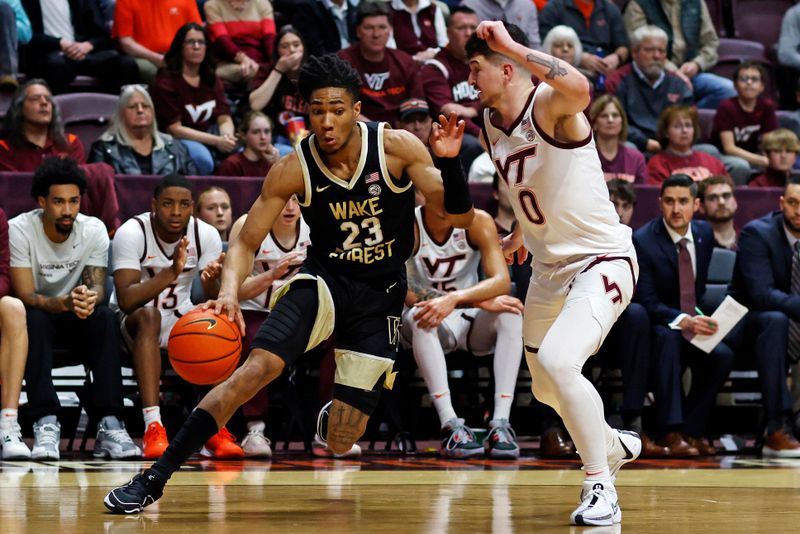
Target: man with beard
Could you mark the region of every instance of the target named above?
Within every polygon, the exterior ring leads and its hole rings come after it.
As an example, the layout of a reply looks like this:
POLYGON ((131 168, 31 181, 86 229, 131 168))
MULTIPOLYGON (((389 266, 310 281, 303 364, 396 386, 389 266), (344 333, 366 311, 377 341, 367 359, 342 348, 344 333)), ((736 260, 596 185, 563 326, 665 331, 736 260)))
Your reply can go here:
POLYGON ((800 457, 800 446, 786 426, 786 417, 792 408, 795 413, 795 434, 797 434, 797 413, 800 409, 800 312, 800 182, 793 178, 786 186, 780 200, 780 210, 750 222, 741 231, 731 291, 735 298, 750 309, 747 322, 753 322, 757 319, 775 324, 771 335, 762 334, 755 339, 754 359, 757 365, 767 426, 763 452, 764 456, 781 457, 800 457), (792 385, 791 397, 786 386, 786 356, 792 366, 792 385), (771 365, 761 360, 776 354, 771 365))
POLYGON ((711 225, 713 230, 715 247, 724 248, 735 251, 737 247, 737 232, 734 225, 734 219, 737 208, 737 202, 735 196, 735 186, 731 176, 717 175, 708 178, 699 184, 698 195, 701 202, 701 209, 705 213, 706 219, 711 225))
POLYGON ((59 401, 51 376, 54 360, 54 340, 70 349, 92 373, 91 401, 94 412, 99 419, 94 457, 128 458, 141 455, 118 418, 123 409, 119 332, 113 312, 103 304, 109 242, 105 227, 99 219, 79 213, 81 197, 86 188, 86 177, 73 159, 49 158, 40 165, 33 177, 31 193, 40 207, 9 220, 10 274, 13 292, 26 306, 29 347, 25 376, 29 416, 35 421, 32 459, 59 459, 60 427, 58 421, 59 401))

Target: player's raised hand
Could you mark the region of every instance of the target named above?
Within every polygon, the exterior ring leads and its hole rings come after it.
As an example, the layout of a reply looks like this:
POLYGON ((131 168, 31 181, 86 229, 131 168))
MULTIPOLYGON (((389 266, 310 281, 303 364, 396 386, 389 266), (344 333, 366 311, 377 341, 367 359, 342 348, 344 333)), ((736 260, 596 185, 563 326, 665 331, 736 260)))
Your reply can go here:
POLYGON ((236 323, 239 328, 241 335, 245 336, 246 328, 240 308, 237 294, 227 295, 222 289, 217 298, 213 300, 209 300, 200 306, 200 309, 205 310, 212 309, 214 314, 221 315, 225 315, 231 321, 236 323))
POLYGON ((210 282, 219 278, 221 274, 226 253, 222 252, 219 257, 215 260, 208 263, 201 273, 201 281, 206 282, 210 282))
POLYGON ((290 269, 302 263, 305 256, 305 251, 294 251, 283 256, 273 268, 269 270, 273 282, 276 280, 282 279, 290 269))
POLYGON ((439 121, 433 123, 429 143, 430 148, 437 157, 446 158, 457 157, 459 154, 465 128, 465 121, 459 120, 455 112, 451 112, 448 118, 440 113, 439 121))
POLYGON ((172 266, 173 274, 177 277, 182 273, 188 258, 188 253, 189 239, 185 236, 183 236, 173 252, 173 262, 172 266))
POLYGON ((501 54, 508 55, 515 43, 509 34, 502 21, 483 21, 477 26, 476 33, 478 37, 486 41, 490 49, 501 54))

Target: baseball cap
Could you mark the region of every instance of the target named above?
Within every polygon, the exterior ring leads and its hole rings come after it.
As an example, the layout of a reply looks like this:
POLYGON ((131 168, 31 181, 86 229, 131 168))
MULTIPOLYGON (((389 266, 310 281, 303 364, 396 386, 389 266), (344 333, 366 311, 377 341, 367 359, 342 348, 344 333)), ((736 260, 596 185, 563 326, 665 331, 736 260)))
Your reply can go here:
POLYGON ((403 101, 400 105, 398 114, 399 120, 406 120, 411 115, 415 113, 422 113, 426 115, 430 115, 430 108, 425 100, 415 98, 411 98, 403 101))

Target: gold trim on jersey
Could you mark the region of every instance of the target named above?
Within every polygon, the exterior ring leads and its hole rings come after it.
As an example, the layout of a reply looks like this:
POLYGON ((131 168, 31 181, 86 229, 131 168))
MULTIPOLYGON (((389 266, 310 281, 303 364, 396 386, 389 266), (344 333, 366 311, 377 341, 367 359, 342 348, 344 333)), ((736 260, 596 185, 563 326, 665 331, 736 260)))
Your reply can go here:
POLYGON ((403 187, 394 183, 387 167, 384 146, 384 129, 386 125, 385 121, 378 124, 377 134, 378 136, 378 148, 379 164, 384 181, 393 193, 402 193, 408 190, 412 185, 411 181, 403 187))
POLYGON ((359 161, 356 169, 348 182, 336 176, 330 171, 322 160, 316 148, 313 134, 309 140, 309 145, 312 156, 320 171, 330 180, 334 183, 346 189, 351 190, 359 180, 363 171, 366 162, 368 150, 368 132, 367 125, 360 121, 356 121, 361 130, 361 151, 359 161))
POLYGON ((303 207, 308 207, 311 202, 312 190, 309 171, 303 154, 301 145, 299 142, 295 148, 302 170, 305 190, 302 201, 298 197, 298 204, 303 207))

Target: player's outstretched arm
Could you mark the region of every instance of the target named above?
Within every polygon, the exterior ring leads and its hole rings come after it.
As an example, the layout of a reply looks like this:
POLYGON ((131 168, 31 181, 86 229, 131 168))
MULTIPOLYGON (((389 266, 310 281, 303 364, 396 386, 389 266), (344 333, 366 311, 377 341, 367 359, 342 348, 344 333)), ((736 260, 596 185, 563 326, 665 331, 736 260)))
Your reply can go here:
POLYGON ((281 160, 271 168, 264 181, 260 195, 249 211, 248 216, 237 237, 230 245, 225 259, 218 298, 205 304, 206 309, 213 308, 216 313, 226 312, 230 320, 236 320, 243 334, 246 329, 239 310, 238 297, 239 289, 246 277, 251 273, 255 252, 271 229, 275 221, 292 195, 304 195, 304 184, 301 167, 296 155, 292 154, 281 160))
MULTIPOLYGON (((485 21, 480 23, 476 31, 477 36, 485 40, 491 49, 512 59, 550 87, 552 91, 545 92, 547 103, 543 107, 546 114, 550 115, 553 119, 582 112, 589 104, 591 99, 590 85, 586 77, 568 63, 549 55, 526 47, 514 41, 501 21, 485 21)), ((537 102, 541 103, 539 99, 544 95, 537 95, 537 102)))
POLYGON ((450 119, 439 118, 448 126, 442 129, 441 140, 442 149, 438 153, 441 170, 435 166, 430 154, 422 142, 409 132, 402 130, 386 130, 384 140, 384 144, 387 157, 400 160, 402 168, 426 200, 426 207, 439 215, 447 218, 452 225, 461 228, 467 228, 473 220, 474 213, 467 183, 457 154, 460 147, 460 141, 463 134, 463 120, 459 127, 454 113, 450 119))

